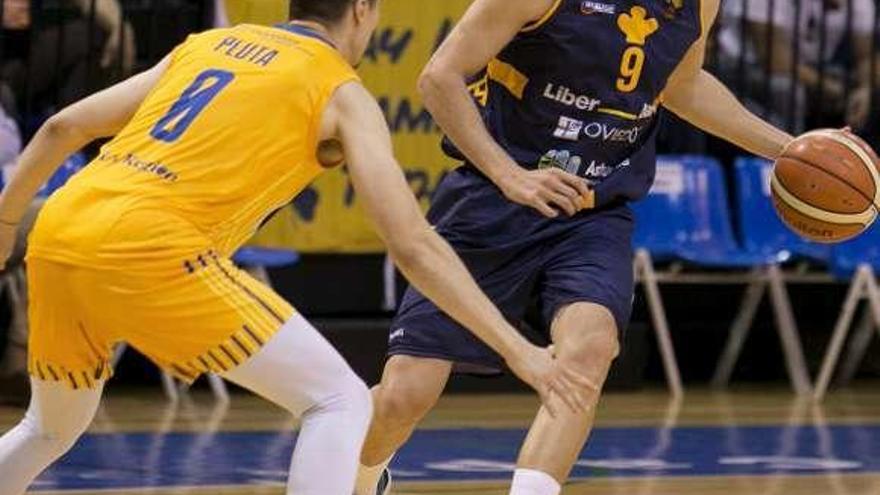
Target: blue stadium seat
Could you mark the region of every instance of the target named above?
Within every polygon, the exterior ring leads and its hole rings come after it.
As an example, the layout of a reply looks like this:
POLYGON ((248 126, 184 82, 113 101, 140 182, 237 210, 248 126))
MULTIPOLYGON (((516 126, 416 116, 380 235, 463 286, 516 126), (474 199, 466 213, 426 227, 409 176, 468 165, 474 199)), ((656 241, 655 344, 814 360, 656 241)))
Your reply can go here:
POLYGON ((658 161, 656 182, 648 197, 634 205, 637 221, 636 232, 634 236, 636 247, 650 251, 655 260, 674 258, 708 267, 725 268, 746 268, 783 262, 788 258, 787 253, 767 253, 746 251, 739 246, 732 229, 725 181, 722 168, 714 159, 695 156, 665 157, 658 161))
POLYGON ((250 267, 279 268, 296 264, 300 258, 299 254, 291 250, 274 248, 254 247, 243 247, 236 252, 233 257, 233 261, 240 266, 250 267))
MULTIPOLYGON (((87 159, 83 153, 78 152, 70 156, 58 169, 50 178, 44 186, 38 191, 37 196, 43 198, 49 197, 52 193, 61 187, 77 172, 86 166, 88 162, 87 159)), ((4 171, 0 176, 0 189, 4 188, 9 180, 9 176, 14 173, 14 168, 10 167, 8 170, 4 169, 4 171)))
POLYGON ((686 196, 684 192, 684 166, 670 158, 663 158, 658 161, 656 180, 650 193, 643 199, 632 205, 636 219, 635 231, 633 235, 634 246, 638 249, 645 249, 650 252, 655 261, 667 261, 677 257, 677 248, 688 239, 687 222, 683 219, 687 215, 686 196))
POLYGON ((770 179, 773 167, 772 163, 764 159, 752 157, 741 157, 735 161, 736 192, 737 208, 744 249, 749 252, 773 255, 786 252, 798 257, 827 263, 831 255, 831 247, 805 240, 786 227, 779 218, 772 203, 770 185, 770 179))
POLYGON ((40 191, 38 191, 38 197, 46 198, 60 188, 74 175, 88 164, 86 156, 82 153, 76 153, 68 158, 50 178, 40 191))
POLYGON ((846 382, 853 377, 869 348, 873 334, 880 331, 880 287, 878 287, 877 275, 880 271, 880 224, 876 223, 864 233, 855 239, 837 245, 832 249, 831 270, 836 277, 849 281, 849 288, 823 359, 814 392, 814 399, 819 400, 824 398, 829 388, 838 363, 843 362, 842 381, 846 382), (867 302, 868 310, 848 346, 847 354, 841 362, 841 356, 859 307, 863 302, 867 302))
POLYGON ((850 279, 858 268, 863 265, 870 266, 875 273, 880 273, 880 222, 876 222, 865 233, 854 239, 837 245, 832 248, 831 263, 832 272, 836 276, 843 279, 850 279))
POLYGON ((742 248, 734 235, 723 169, 714 159, 696 156, 663 157, 658 162, 655 184, 647 198, 633 206, 637 220, 634 242, 637 249, 635 268, 637 276, 644 283, 649 307, 671 389, 675 392, 680 382, 659 284, 687 281, 714 284, 742 283, 747 285, 737 316, 732 322, 729 337, 712 382, 717 386, 724 386, 728 383, 765 293, 769 294, 791 383, 797 394, 809 394, 810 384, 795 321, 779 264, 789 259, 790 253, 749 251, 742 248), (659 259, 681 260, 703 268, 734 269, 733 273, 703 274, 701 278, 687 278, 676 270, 661 274, 654 270, 653 263, 659 259))

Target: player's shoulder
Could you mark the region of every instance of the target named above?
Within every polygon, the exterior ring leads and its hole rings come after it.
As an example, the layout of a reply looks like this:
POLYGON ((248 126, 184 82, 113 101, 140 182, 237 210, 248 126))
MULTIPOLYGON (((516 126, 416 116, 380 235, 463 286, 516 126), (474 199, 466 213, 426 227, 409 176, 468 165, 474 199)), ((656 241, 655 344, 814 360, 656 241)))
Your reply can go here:
POLYGON ((378 108, 378 104, 375 98, 363 84, 359 79, 353 79, 343 82, 336 86, 329 96, 326 111, 330 116, 341 116, 350 117, 361 115, 366 111, 371 111, 375 108, 378 108))
POLYGON ((573 0, 474 0, 470 5, 462 21, 471 25, 494 24, 500 21, 507 23, 517 23, 525 31, 533 30, 545 23, 567 2, 573 0))
POLYGON ((523 28, 525 30, 531 30, 535 29, 548 21, 563 7, 567 0, 517 0, 517 7, 527 21, 523 28))
POLYGON ((354 79, 340 82, 328 95, 327 103, 323 111, 322 121, 327 128, 338 129, 338 125, 343 122, 356 123, 360 125, 367 125, 377 119, 383 125, 385 121, 381 108, 376 99, 360 80, 354 79))

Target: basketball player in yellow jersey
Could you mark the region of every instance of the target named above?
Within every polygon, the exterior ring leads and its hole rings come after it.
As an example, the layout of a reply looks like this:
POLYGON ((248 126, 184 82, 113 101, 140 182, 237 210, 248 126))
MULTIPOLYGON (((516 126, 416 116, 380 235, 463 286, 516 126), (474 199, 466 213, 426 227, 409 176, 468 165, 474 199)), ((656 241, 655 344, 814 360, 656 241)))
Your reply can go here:
POLYGON ((575 372, 559 366, 548 351, 527 344, 480 291, 451 249, 426 223, 395 160, 383 115, 354 72, 378 20, 377 0, 293 0, 294 22, 273 28, 246 25, 193 36, 151 70, 67 108, 49 120, 22 155, 18 174, 0 197, 0 257, 5 260, 14 239, 15 227, 31 198, 66 156, 98 137, 115 136, 90 165, 46 203, 31 237, 28 261, 31 302, 30 368, 34 398, 24 420, 0 439, 0 495, 21 495, 36 476, 70 447, 90 423, 111 370, 108 361, 113 344, 124 340, 182 379, 192 381, 203 372, 214 372, 302 416, 302 426, 292 463, 288 493, 299 495, 349 495, 353 489, 358 457, 371 414, 370 393, 343 360, 287 302, 234 267, 228 258, 270 212, 286 204, 327 167, 346 161, 356 189, 395 260, 416 287, 507 359, 511 368, 552 404, 561 400, 574 410, 585 406, 574 391, 585 383, 575 372))

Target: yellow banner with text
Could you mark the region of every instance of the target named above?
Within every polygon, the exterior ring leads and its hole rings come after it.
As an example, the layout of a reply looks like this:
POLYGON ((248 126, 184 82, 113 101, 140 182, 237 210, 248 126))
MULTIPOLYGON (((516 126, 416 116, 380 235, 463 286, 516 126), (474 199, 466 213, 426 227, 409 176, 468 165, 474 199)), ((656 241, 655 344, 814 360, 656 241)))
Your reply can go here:
MULTIPOLYGON (((415 194, 425 209, 434 190, 446 172, 457 164, 441 153, 439 145, 441 134, 421 102, 415 86, 418 76, 434 51, 470 3, 470 0, 385 0, 382 4, 382 20, 359 71, 368 87, 377 98, 387 118, 392 134, 396 155, 415 194)), ((254 245, 291 248, 304 253, 376 253, 385 250, 359 204, 357 196, 344 169, 340 168, 326 173, 296 199, 294 203, 276 214, 251 241, 254 245)))

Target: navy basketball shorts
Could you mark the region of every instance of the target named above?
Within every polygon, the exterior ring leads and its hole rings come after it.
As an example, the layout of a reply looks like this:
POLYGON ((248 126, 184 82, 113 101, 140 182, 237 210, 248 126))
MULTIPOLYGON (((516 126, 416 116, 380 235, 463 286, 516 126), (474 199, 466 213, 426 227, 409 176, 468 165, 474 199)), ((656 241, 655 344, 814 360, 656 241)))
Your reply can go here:
MULTIPOLYGON (((508 225, 489 225, 493 220, 470 209, 457 209, 454 220, 435 224, 439 233, 450 242, 481 288, 514 326, 519 328, 530 303, 537 300, 543 321, 542 331, 549 338, 550 325, 560 309, 573 303, 584 302, 601 305, 613 315, 620 333, 627 327, 631 313, 634 288, 631 241, 634 222, 631 210, 624 204, 599 211, 583 213, 572 219, 555 220, 530 231, 528 235, 510 236, 495 244, 491 233, 503 231, 511 223, 510 215, 501 214, 498 221, 508 225), (469 234, 483 232, 488 234, 478 240, 469 234), (478 225, 469 224, 469 215, 478 225)), ((469 331, 453 320, 414 288, 408 287, 390 330, 389 356, 400 355, 441 359, 453 362, 457 372, 492 374, 504 369, 501 357, 469 331)), ((434 210, 429 216, 439 217, 434 210)))

